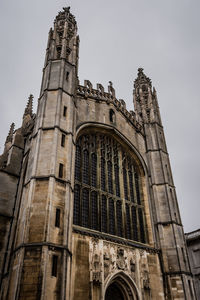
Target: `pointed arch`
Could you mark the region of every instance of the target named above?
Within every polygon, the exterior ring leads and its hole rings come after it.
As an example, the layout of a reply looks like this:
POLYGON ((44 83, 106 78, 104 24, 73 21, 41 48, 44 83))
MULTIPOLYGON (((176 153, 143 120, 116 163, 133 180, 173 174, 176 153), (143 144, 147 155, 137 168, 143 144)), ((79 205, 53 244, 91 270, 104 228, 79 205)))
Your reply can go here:
POLYGON ((140 300, 141 296, 139 291, 133 279, 123 271, 119 271, 112 275, 108 276, 108 277, 105 282, 104 289, 104 300, 109 300, 109 296, 113 293, 117 293, 121 296, 123 300, 140 300))

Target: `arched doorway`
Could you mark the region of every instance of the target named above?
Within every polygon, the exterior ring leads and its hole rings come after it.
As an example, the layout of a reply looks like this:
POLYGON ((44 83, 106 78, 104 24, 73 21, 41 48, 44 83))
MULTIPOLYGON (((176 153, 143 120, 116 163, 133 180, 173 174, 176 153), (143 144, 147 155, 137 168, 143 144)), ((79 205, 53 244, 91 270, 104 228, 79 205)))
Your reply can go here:
POLYGON ((108 282, 105 287, 105 293, 104 300, 138 300, 140 299, 137 288, 131 278, 123 272, 118 272, 120 273, 115 274, 108 282))
POLYGON ((105 300, 125 300, 124 296, 123 295, 121 290, 118 285, 115 282, 113 283, 107 288, 105 296, 105 300))

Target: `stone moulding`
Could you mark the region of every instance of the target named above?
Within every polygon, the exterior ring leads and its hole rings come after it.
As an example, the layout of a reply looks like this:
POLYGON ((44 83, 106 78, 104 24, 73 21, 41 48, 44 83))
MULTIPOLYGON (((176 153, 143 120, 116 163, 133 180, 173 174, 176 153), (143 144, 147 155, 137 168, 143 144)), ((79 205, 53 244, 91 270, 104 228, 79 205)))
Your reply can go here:
POLYGON ((95 238, 100 239, 118 244, 129 246, 136 248, 140 248, 139 249, 148 251, 150 253, 160 253, 160 249, 149 246, 125 239, 115 236, 110 235, 105 233, 99 232, 94 232, 85 228, 82 228, 78 226, 73 226, 73 232, 79 234, 95 238))
MULTIPOLYGON (((95 89, 93 89, 90 85, 90 88, 87 86, 78 85, 77 91, 77 95, 86 98, 90 98, 94 99, 98 101, 104 101, 108 104, 112 103, 116 108, 117 110, 121 112, 128 121, 136 128, 137 132, 144 134, 143 129, 143 124, 140 122, 136 120, 136 117, 135 112, 126 110, 126 106, 124 100, 120 99, 121 100, 116 99, 111 93, 106 92, 105 93, 103 88, 95 89)), ((98 86, 99 88, 99 83, 98 86)))

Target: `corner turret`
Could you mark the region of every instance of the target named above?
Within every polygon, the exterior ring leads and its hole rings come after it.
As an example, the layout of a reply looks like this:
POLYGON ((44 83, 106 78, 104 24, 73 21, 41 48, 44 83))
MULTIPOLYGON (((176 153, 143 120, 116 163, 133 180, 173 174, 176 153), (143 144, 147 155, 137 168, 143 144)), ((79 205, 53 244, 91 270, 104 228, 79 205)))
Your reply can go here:
POLYGON ((138 75, 135 81, 134 82, 134 89, 133 93, 134 99, 134 105, 136 114, 140 116, 142 119, 144 123, 152 123, 156 122, 161 125, 162 125, 160 115, 155 88, 154 87, 152 92, 152 84, 150 78, 147 77, 144 73, 142 68, 138 68, 138 75))

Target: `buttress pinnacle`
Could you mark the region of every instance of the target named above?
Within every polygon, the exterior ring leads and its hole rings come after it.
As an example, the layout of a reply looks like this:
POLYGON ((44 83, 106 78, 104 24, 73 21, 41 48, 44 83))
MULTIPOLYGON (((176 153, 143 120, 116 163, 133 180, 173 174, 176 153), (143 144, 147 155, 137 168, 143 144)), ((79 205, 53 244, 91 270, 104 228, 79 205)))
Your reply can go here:
POLYGON ((31 93, 28 99, 27 105, 24 112, 23 118, 27 115, 29 114, 31 117, 33 113, 33 96, 31 93))
POLYGON ((7 136, 5 144, 9 142, 12 142, 13 135, 14 131, 15 125, 16 124, 12 123, 9 130, 8 136, 7 136))

